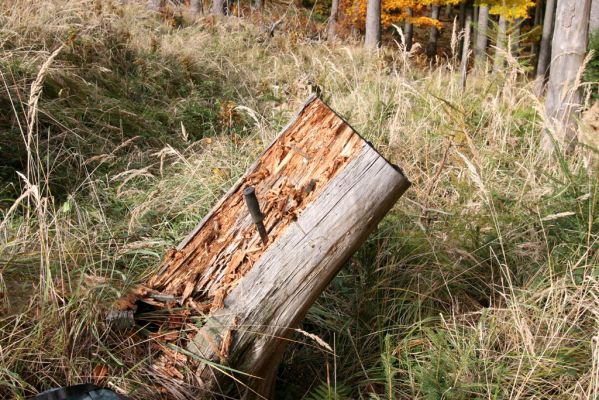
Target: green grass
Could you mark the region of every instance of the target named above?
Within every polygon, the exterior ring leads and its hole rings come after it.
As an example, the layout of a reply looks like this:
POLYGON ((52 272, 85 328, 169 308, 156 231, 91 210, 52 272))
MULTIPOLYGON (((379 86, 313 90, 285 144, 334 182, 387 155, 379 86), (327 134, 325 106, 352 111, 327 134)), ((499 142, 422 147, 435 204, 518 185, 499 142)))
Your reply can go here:
POLYGON ((94 366, 108 365, 108 382, 137 398, 147 398, 153 391, 145 365, 150 343, 133 345, 140 338, 119 336, 105 327, 103 316, 114 300, 155 271, 166 249, 184 237, 287 122, 315 84, 323 88, 325 99, 390 160, 400 165, 414 184, 312 307, 301 328, 324 339, 334 350, 334 356, 313 346, 312 339, 300 334, 290 346, 278 374, 277 398, 344 399, 596 398, 599 391, 597 333, 599 192, 595 153, 583 146, 567 158, 547 159, 539 149, 543 121, 542 100, 535 97, 524 71, 515 63, 503 75, 479 74, 470 77, 465 94, 459 88, 459 75, 450 64, 422 72, 394 47, 372 57, 355 43, 333 45, 303 37, 302 16, 289 13, 284 27, 268 40, 260 22, 234 18, 218 24, 202 19, 174 28, 140 8, 87 0, 52 0, 35 9, 25 0, 13 0, 0 14, 1 71, 0 106, 0 139, 3 218, 0 227, 0 396, 20 399, 47 388, 93 380, 94 366), (27 105, 31 86, 50 53, 63 43, 67 43, 42 76, 43 88, 32 133, 28 131, 27 105), (37 145, 27 151, 25 144, 29 134, 37 145))

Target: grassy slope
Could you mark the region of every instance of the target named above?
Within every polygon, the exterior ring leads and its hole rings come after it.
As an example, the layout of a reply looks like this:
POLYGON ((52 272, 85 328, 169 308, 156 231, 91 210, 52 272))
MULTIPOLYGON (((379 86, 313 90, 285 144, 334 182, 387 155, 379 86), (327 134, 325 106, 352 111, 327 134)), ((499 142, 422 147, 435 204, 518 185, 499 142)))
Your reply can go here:
POLYGON ((586 168, 590 156, 583 149, 569 160, 546 161, 538 150, 542 121, 541 108, 517 64, 498 74, 472 76, 465 94, 458 89, 459 77, 449 64, 428 72, 411 68, 407 55, 390 48, 371 58, 354 44, 330 45, 305 38, 301 19, 289 12, 284 31, 267 40, 261 19, 252 23, 234 18, 222 25, 206 19, 174 29, 139 10, 88 0, 52 0, 32 8, 26 0, 14 0, 0 13, 0 68, 2 72, 0 130, 3 182, 21 182, 16 186, 3 186, 5 217, 0 228, 0 277, 5 288, 0 325, 0 394, 10 399, 53 386, 92 380, 96 365, 107 364, 110 383, 144 399, 150 389, 143 365, 134 364, 132 341, 110 333, 102 324, 102 314, 114 299, 158 265, 164 249, 178 242, 280 129, 315 83, 323 88, 327 100, 390 159, 402 166, 414 185, 311 310, 302 328, 325 339, 335 350, 335 357, 314 348, 309 337, 298 336, 280 369, 279 398, 569 398, 595 398, 598 392, 599 350, 597 346, 599 295, 597 241, 599 189, 595 170, 586 168), (62 43, 67 43, 40 79, 44 87, 36 114, 27 115, 30 88, 47 56, 62 43), (21 192, 26 194, 10 212, 9 208, 21 192), (28 132, 28 121, 37 116, 37 125, 28 132), (28 135, 34 144, 28 153, 25 145, 28 135))

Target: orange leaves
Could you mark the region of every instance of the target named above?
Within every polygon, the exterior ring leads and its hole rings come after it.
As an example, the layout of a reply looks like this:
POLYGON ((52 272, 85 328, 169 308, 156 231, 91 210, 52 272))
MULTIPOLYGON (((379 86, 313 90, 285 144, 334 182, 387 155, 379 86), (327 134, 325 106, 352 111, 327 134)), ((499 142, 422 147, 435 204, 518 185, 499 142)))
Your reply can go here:
MULTIPOLYGON (((414 26, 434 26, 440 29, 444 26, 439 20, 433 19, 423 15, 428 5, 433 4, 446 5, 448 4, 455 5, 459 4, 462 0, 382 0, 381 8, 382 8, 381 22, 384 27, 388 27, 393 24, 397 24, 408 19, 414 26), (410 17, 406 11, 409 7, 416 16, 410 17)), ((359 29, 364 29, 366 14, 367 0, 343 0, 342 7, 349 23, 359 29)))

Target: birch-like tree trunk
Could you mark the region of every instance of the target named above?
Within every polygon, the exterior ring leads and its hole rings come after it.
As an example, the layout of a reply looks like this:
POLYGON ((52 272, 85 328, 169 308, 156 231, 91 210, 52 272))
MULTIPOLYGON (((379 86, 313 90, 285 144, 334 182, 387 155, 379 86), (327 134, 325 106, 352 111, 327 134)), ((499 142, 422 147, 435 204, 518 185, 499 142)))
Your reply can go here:
POLYGON ((366 23, 365 34, 365 47, 369 49, 375 49, 380 46, 381 36, 381 0, 368 0, 367 5, 366 23))
POLYGON ((405 22, 404 34, 405 38, 405 47, 406 51, 411 51, 413 43, 413 25, 410 19, 413 15, 413 11, 411 8, 407 8, 406 12, 408 16, 408 17, 405 22))
POLYGON ((202 0, 190 0, 190 11, 193 16, 197 16, 203 13, 203 4, 202 0))
POLYGON ((161 0, 148 0, 147 3, 147 7, 152 10, 154 11, 158 11, 160 8, 161 4, 161 0))
MULTIPOLYGON (((465 26, 467 3, 467 1, 464 1, 460 3, 458 16, 458 30, 459 32, 463 32, 465 26)), ((457 52, 459 54, 460 58, 463 52, 463 47, 464 39, 462 36, 459 40, 457 52)))
POLYGON ((561 142, 566 152, 570 151, 576 142, 577 134, 577 119, 580 115, 581 99, 581 94, 579 78, 587 50, 591 0, 558 0, 556 14, 555 28, 552 43, 552 58, 550 75, 547 87, 547 94, 545 105, 546 121, 547 125, 542 145, 545 151, 552 152, 556 141, 561 142))
POLYGON ((592 0, 591 11, 590 21, 589 26, 589 33, 595 33, 598 29, 599 31, 599 0, 592 0))
MULTIPOLYGON (((437 46, 439 34, 439 29, 433 26, 430 29, 429 40, 427 46, 426 53, 429 59, 433 59, 437 54, 437 46)), ((440 6, 437 4, 433 4, 431 7, 432 11, 431 12, 431 18, 437 20, 439 19, 440 11, 440 6)))
POLYGON ((473 9, 472 8, 468 11, 467 11, 465 23, 464 40, 463 52, 461 60, 461 74, 460 85, 463 92, 466 87, 468 67, 468 63, 470 51, 470 47, 472 26, 473 9))
POLYGON ((339 4, 339 0, 332 0, 331 12, 328 23, 327 30, 327 39, 332 40, 336 38, 336 32, 338 21, 339 4))
POLYGON ((513 57, 518 57, 520 54, 521 30, 523 19, 519 18, 512 21, 512 26, 510 30, 509 43, 510 41, 510 52, 513 57))
POLYGON ((211 9, 211 13, 214 15, 225 15, 225 8, 226 0, 213 0, 211 9))
POLYGON ((554 28, 554 20, 556 0, 547 0, 545 8, 545 15, 543 23, 543 29, 536 74, 536 79, 535 90, 538 96, 541 94, 550 64, 551 52, 551 44, 554 28))
POLYGON ((505 53, 507 50, 506 40, 507 36, 507 19, 502 15, 500 15, 498 25, 498 29, 495 49, 494 62, 494 71, 499 71, 504 67, 505 59, 505 53))
POLYGON ((475 55, 475 60, 478 65, 484 65, 486 61, 486 52, 488 41, 488 35, 489 5, 481 5, 479 8, 479 14, 476 40, 475 55))

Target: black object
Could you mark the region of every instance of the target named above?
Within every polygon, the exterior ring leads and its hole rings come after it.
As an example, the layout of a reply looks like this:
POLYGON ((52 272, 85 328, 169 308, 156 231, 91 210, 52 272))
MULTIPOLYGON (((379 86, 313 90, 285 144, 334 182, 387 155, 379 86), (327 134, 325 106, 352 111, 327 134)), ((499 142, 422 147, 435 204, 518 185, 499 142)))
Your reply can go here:
POLYGON ((255 190, 253 186, 249 186, 244 189, 243 194, 246 204, 248 208, 253 221, 255 224, 262 240, 265 245, 268 241, 268 236, 263 222, 264 216, 261 211, 259 205, 258 200, 255 194, 255 190))
POLYGON ((129 398, 118 394, 109 389, 99 387, 92 384, 80 384, 61 388, 51 389, 43 392, 34 397, 32 400, 129 400, 129 398))

